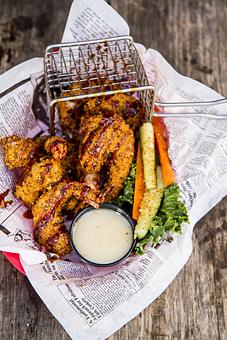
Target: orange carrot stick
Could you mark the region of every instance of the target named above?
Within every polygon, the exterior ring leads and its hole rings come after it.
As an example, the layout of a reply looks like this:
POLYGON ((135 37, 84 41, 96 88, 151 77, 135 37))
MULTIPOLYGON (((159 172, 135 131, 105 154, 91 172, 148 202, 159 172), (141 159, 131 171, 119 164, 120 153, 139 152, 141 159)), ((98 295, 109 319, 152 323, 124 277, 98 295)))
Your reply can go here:
POLYGON ((132 215, 133 219, 138 220, 140 214, 139 210, 144 194, 145 189, 144 178, 143 168, 142 155, 140 143, 140 140, 138 143, 137 157, 136 166, 136 171, 135 186, 134 195, 133 210, 132 215))
POLYGON ((162 170, 163 182, 165 186, 168 186, 175 182, 175 177, 168 154, 166 142, 164 136, 164 126, 161 119, 157 117, 153 117, 152 121, 154 129, 154 132, 158 150, 161 166, 162 170))

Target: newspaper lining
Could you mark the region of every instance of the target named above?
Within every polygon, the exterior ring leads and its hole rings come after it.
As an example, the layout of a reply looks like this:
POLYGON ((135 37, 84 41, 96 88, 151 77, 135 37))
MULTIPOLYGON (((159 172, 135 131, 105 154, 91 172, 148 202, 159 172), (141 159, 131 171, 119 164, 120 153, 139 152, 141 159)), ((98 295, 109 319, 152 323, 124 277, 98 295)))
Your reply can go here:
MULTIPOLYGON (((184 226, 182 235, 174 237, 173 243, 164 242, 158 249, 149 248, 142 257, 132 256, 122 265, 115 268, 101 270, 84 265, 71 255, 62 260, 50 262, 33 241, 32 232, 32 221, 23 217, 26 208, 9 193, 9 198, 14 200, 12 205, 0 210, 0 250, 19 253, 25 271, 31 283, 46 305, 73 339, 104 339, 122 326, 152 302, 170 283, 188 260, 192 250, 191 235, 196 222, 226 195, 227 189, 227 120, 216 121, 203 118, 183 119, 167 118, 165 122, 169 132, 169 154, 182 192, 182 196, 188 207, 191 224, 184 226)), ((43 75, 43 62, 41 58, 36 58, 19 65, 1 76, 0 115, 0 137, 17 134, 29 137, 48 132, 48 122, 43 75)), ((125 21, 110 7, 102 0, 78 0, 73 2, 63 36, 62 42, 99 38, 116 35, 129 35, 129 29, 125 21)), ((165 101, 186 101, 209 100, 221 98, 219 94, 198 82, 180 75, 173 69, 157 51, 151 49, 147 50, 141 45, 137 45, 150 82, 156 84, 159 98, 165 101)), ((0 192, 14 186, 13 173, 4 166, 2 151, 0 149, 0 192)), ((219 107, 213 108, 198 108, 197 110, 217 111, 219 107)), ((183 108, 174 108, 173 113, 183 108)), ((227 109, 227 104, 219 110, 227 109)), ((192 110, 184 108, 185 113, 192 110)))

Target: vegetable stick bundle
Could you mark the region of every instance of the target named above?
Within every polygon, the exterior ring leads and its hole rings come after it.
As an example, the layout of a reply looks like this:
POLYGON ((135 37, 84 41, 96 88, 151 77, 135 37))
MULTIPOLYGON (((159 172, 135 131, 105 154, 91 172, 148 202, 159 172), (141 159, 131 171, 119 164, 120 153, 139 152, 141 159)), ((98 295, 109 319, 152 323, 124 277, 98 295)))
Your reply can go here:
POLYGON ((155 117, 152 122, 144 123, 140 128, 140 140, 138 144, 137 160, 136 165, 136 174, 134 196, 133 213, 133 217, 137 222, 135 232, 135 236, 138 240, 135 250, 139 254, 144 253, 144 246, 149 243, 154 245, 173 232, 182 233, 182 222, 189 222, 186 208, 180 197, 180 191, 178 186, 175 182, 175 177, 168 154, 167 145, 164 136, 164 126, 160 118, 155 117), (156 141, 157 153, 158 157, 156 157, 155 146, 156 141), (161 166, 157 163, 160 161, 161 166))

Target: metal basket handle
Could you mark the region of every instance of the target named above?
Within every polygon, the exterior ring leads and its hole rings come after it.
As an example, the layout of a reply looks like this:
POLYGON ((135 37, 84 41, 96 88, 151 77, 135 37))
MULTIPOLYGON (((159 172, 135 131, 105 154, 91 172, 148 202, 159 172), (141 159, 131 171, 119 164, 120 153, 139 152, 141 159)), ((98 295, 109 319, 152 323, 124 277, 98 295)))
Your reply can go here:
MULTIPOLYGON (((220 119, 227 119, 227 112, 225 113, 212 114, 212 113, 188 112, 183 112, 177 113, 167 112, 161 113, 163 112, 153 112, 153 116, 158 117, 171 118, 169 117, 181 118, 202 117, 219 120, 220 119)), ((168 108, 175 107, 201 107, 216 106, 224 104, 227 104, 227 98, 223 98, 223 99, 214 100, 210 101, 194 102, 169 102, 155 101, 155 106, 158 107, 170 107, 168 108)))

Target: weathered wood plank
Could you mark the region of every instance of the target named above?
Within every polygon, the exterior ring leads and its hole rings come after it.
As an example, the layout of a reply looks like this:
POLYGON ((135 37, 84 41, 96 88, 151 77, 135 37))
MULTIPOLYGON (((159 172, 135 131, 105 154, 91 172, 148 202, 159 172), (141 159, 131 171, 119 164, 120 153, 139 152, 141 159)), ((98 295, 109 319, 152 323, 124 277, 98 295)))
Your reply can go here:
MULTIPOLYGON (((227 339, 227 208, 227 200, 225 199, 197 224, 193 238, 194 250, 189 262, 166 291, 149 307, 110 338, 111 340, 124 339, 160 340, 167 339, 227 339)), ((128 22, 135 40, 160 51, 171 64, 180 72, 203 82, 227 96, 227 43, 226 39, 227 29, 227 8, 223 0, 212 1, 184 0, 136 0, 120 1, 112 0, 111 3, 128 22)), ((18 0, 1 0, 0 35, 0 73, 21 62, 35 56, 42 56, 47 44, 60 41, 67 14, 71 1, 50 0, 46 1, 26 0, 22 2, 18 0)), ((4 257, 0 254, 0 338, 4 340, 13 339, 47 340, 70 339, 66 333, 40 300, 26 279, 11 266, 4 257)))
POLYGON ((52 316, 33 289, 25 276, 21 274, 11 265, 9 263, 1 253, 0 258, 0 337, 2 340, 7 339, 53 339, 69 339, 69 337, 58 322, 52 316), (56 333, 60 337, 56 338, 56 333))
POLYGON ((22 2, 19 0, 1 0, 0 34, 0 73, 21 62, 33 57, 43 57, 47 45, 57 43, 61 40, 69 9, 72 1, 64 0, 38 1, 34 0, 30 1, 26 0, 22 2))

